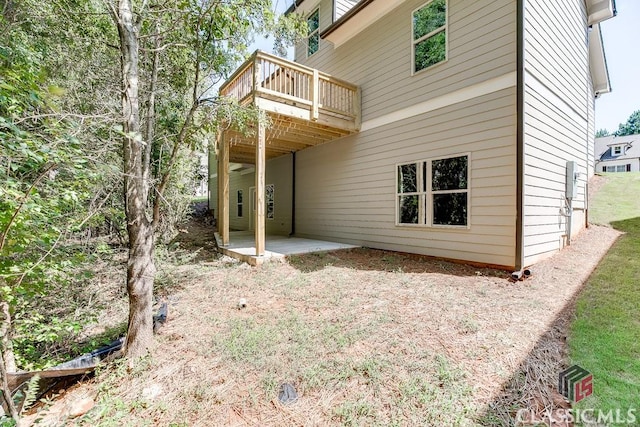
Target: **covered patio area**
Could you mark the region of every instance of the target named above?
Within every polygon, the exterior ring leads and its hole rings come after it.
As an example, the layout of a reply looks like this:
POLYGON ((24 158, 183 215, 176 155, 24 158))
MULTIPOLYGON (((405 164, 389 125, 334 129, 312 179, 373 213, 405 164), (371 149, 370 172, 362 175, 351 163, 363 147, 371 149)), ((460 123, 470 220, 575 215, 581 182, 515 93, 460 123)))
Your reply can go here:
MULTIPOLYGON (((257 50, 221 87, 220 96, 235 99, 242 106, 253 105, 266 114, 270 125, 256 123, 253 135, 246 135, 228 126, 220 130, 217 140, 217 187, 218 203, 217 216, 219 233, 217 244, 223 252, 256 265, 261 263, 260 258, 322 250, 340 249, 341 245, 302 239, 272 236, 265 242, 266 228, 265 175, 266 161, 281 156, 341 138, 359 132, 361 123, 360 92, 358 86, 313 69, 257 50), (255 208, 250 227, 253 231, 240 234, 230 233, 229 208, 229 184, 230 163, 246 165, 253 165, 255 177, 254 190, 251 203, 255 208), (252 245, 248 240, 253 239, 252 245)), ((292 230, 296 224, 292 218, 292 230)))
POLYGON ((266 261, 283 259, 289 255, 328 251, 342 249, 348 249, 357 247, 357 246, 335 242, 284 236, 268 236, 265 242, 266 246, 263 255, 257 257, 255 248, 254 233, 251 231, 235 231, 230 233, 230 240, 229 244, 225 246, 221 245, 221 239, 219 233, 215 233, 216 242, 221 252, 226 255, 240 260, 254 266, 260 265, 266 261))

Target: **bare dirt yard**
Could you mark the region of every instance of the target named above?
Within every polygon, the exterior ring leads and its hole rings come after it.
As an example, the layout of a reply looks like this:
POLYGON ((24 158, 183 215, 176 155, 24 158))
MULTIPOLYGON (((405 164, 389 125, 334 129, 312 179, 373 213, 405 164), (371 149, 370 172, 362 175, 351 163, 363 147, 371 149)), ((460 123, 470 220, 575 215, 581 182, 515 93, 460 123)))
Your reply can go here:
POLYGON ((463 426, 476 425, 509 425, 519 408, 532 407, 538 410, 565 403, 554 393, 556 374, 566 366, 563 341, 566 322, 571 316, 571 302, 591 272, 619 234, 611 228, 593 226, 585 230, 561 253, 532 267, 533 276, 523 281, 509 281, 510 272, 474 267, 430 258, 369 249, 357 249, 305 255, 255 268, 218 255, 211 246, 213 226, 197 221, 191 224, 162 270, 159 293, 169 304, 169 321, 160 329, 153 352, 135 372, 116 362, 98 373, 95 379, 66 392, 66 399, 42 408, 38 418, 50 413, 46 423, 83 425, 244 426, 405 425, 463 426), (84 416, 71 420, 68 408, 76 400, 89 397, 96 406, 84 416), (284 383, 294 386, 298 399, 284 405, 278 397, 284 383), (246 299, 246 308, 237 306, 242 298, 246 299))

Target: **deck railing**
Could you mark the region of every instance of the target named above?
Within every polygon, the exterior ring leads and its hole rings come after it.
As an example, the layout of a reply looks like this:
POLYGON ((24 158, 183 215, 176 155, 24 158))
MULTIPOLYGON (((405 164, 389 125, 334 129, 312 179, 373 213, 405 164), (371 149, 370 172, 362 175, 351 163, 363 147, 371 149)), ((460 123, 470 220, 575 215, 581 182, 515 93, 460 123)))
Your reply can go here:
POLYGON ((253 100, 253 95, 279 101, 292 103, 297 106, 305 106, 310 110, 310 120, 317 120, 321 111, 348 119, 357 120, 360 112, 358 87, 352 84, 316 70, 278 57, 261 51, 256 51, 220 88, 220 95, 237 99, 242 104, 253 100))

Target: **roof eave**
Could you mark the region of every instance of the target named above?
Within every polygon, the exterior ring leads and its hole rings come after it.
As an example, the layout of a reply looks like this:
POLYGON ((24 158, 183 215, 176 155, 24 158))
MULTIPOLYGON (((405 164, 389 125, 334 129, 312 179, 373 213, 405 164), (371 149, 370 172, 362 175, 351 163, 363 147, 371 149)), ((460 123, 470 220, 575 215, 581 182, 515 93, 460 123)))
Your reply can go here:
POLYGON ((615 16, 617 12, 616 9, 615 0, 587 0, 586 3, 587 7, 588 21, 588 25, 594 25, 611 18, 615 16))
POLYGON ((589 34, 589 55, 590 69, 593 86, 593 90, 596 97, 602 94, 611 92, 611 87, 607 64, 602 36, 599 24, 594 24, 589 34))
POLYGON ((405 0, 361 0, 346 13, 320 33, 320 37, 330 42, 337 47, 341 45, 363 31, 391 11, 401 4, 405 0))
POLYGON ((320 0, 313 1, 309 0, 305 1, 306 0, 295 0, 291 5, 284 13, 286 15, 296 12, 302 15, 304 15, 309 12, 317 6, 320 2, 320 0))

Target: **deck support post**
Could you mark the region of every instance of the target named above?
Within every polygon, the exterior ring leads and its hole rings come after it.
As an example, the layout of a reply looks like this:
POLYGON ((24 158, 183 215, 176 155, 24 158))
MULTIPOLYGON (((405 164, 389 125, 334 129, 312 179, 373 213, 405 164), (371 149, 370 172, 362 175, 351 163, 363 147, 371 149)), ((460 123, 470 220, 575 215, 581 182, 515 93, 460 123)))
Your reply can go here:
POLYGON ((256 208, 255 223, 255 238, 256 256, 263 256, 265 253, 265 210, 266 206, 265 199, 265 181, 266 159, 265 127, 264 122, 259 121, 257 131, 255 169, 256 208))
POLYGON ((312 104, 311 111, 311 115, 310 119, 313 121, 317 121, 319 117, 319 73, 317 69, 313 69, 312 80, 313 78, 311 90, 312 88, 311 98, 312 104))
POLYGON ((218 228, 223 247, 229 245, 229 149, 230 151, 229 139, 225 138, 224 131, 220 136, 218 150, 218 228))

